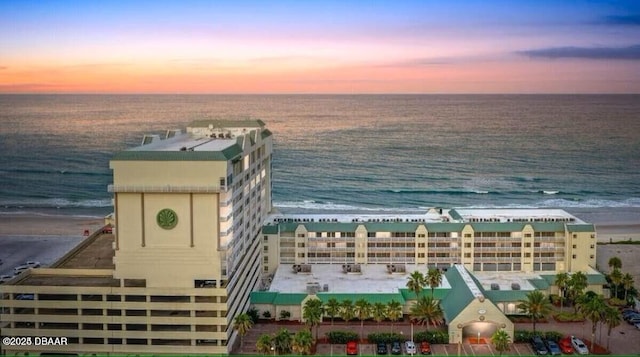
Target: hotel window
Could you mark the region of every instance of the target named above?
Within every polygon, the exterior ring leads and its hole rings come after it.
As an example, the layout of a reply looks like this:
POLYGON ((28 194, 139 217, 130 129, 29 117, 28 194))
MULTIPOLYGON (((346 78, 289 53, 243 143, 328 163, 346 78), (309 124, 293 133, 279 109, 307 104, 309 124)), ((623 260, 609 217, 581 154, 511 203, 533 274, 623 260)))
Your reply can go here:
POLYGON ((577 245, 575 244, 571 246, 573 247, 571 248, 576 249, 577 247, 577 245))
POLYGON ((525 248, 530 248, 531 247, 531 243, 530 242, 526 242, 528 243, 525 243, 525 248))
POLYGON ((264 242, 268 242, 268 236, 264 236, 263 239, 264 242))
POLYGON ((471 253, 464 253, 464 257, 467 258, 471 258, 471 253))
POLYGON ((526 258, 530 258, 531 257, 531 253, 527 252, 524 254, 525 259, 526 258))
POLYGON ((532 234, 531 236, 531 233, 525 233, 524 236, 526 238, 531 238, 532 234))
POLYGON ((421 233, 422 234, 418 234, 418 238, 425 238, 426 237, 425 234, 421 233))
POLYGON ((467 248, 471 248, 471 243, 464 243, 464 247, 467 248))
POLYGON ((265 245, 263 250, 264 252, 268 252, 268 246, 265 245))
POLYGON ((575 255, 574 253, 572 256, 573 259, 576 259, 577 257, 576 253, 575 255))
POLYGON ((594 259, 594 255, 590 255, 590 259, 594 259))
POLYGON ((304 238, 305 236, 305 234, 303 233, 299 233, 301 234, 297 234, 297 237, 304 238))
POLYGON ((471 238, 472 235, 468 233, 466 233, 465 235, 464 233, 464 238, 471 238))
POLYGON ((594 249, 594 245, 592 243, 590 246, 591 249, 594 249))
POLYGON ((305 253, 298 253, 298 257, 300 258, 304 258, 305 257, 305 253))
POLYGON ((573 234, 573 238, 577 238, 577 234, 573 234))
POLYGON ((374 232, 368 232, 367 235, 368 238, 374 238, 376 237, 376 233, 374 232))
POLYGON ((418 258, 424 258, 425 257, 425 253, 418 253, 418 258))
POLYGON ((299 243, 297 244, 298 248, 303 248, 305 247, 305 243, 303 242, 301 243, 299 243))
POLYGON ((334 237, 336 236, 335 232, 327 232, 327 237, 334 237))
POLYGON ((418 243, 418 248, 425 248, 425 243, 418 243))

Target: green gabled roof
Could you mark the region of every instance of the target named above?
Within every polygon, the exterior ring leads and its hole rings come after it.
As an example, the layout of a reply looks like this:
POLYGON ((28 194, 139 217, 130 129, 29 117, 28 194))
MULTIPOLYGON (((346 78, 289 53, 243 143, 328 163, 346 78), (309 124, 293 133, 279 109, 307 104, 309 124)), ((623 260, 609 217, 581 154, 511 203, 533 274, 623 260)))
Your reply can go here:
POLYGON ((265 129, 261 131, 261 138, 264 139, 270 136, 272 136, 271 130, 270 132, 268 129, 265 129))
POLYGON ((474 298, 472 293, 467 286, 461 275, 455 267, 450 267, 444 275, 452 288, 443 300, 441 300, 441 304, 446 322, 449 322, 459 315, 463 310, 474 298))
POLYGON ((524 223, 516 223, 510 222, 512 223, 484 222, 479 223, 472 223, 470 224, 474 231, 475 232, 515 232, 522 231, 525 225, 524 223))
POLYGON ((463 223, 426 223, 425 225, 428 232, 461 232, 464 228, 465 224, 463 223))
POLYGON ((250 303, 253 304, 272 304, 274 300, 278 294, 277 292, 259 291, 255 291, 250 293, 250 303))
POLYGON ((487 299, 489 299, 492 303, 501 302, 516 302, 522 300, 527 300, 527 294, 531 291, 523 290, 487 290, 483 292, 483 293, 487 299))
POLYGON ((227 161, 234 158, 242 152, 241 148, 236 145, 231 145, 231 146, 220 151, 155 151, 127 150, 116 153, 112 159, 114 161, 227 161))
POLYGON ((568 232, 577 232, 575 233, 584 232, 595 232, 595 228, 593 224, 568 224, 566 225, 568 232))
MULTIPOLYGON (((532 285, 535 289, 540 290, 545 290, 549 288, 551 284, 546 280, 544 279, 528 279, 528 280, 532 285)), ((555 278, 554 276, 554 280, 555 282, 555 278)))
POLYGON ((463 218, 455 209, 451 209, 450 211, 449 209, 449 215, 455 220, 463 220, 463 218))
POLYGON ((377 303, 381 303, 386 304, 394 300, 398 302, 403 305, 405 304, 405 300, 403 297, 403 295, 399 293, 318 293, 317 296, 323 303, 326 303, 329 299, 334 298, 339 301, 350 300, 355 303, 357 300, 364 299, 372 304, 377 303))
POLYGON ((606 278, 603 274, 597 273, 599 274, 587 274, 587 280, 588 284, 593 285, 602 285, 607 284, 606 278))
POLYGON ((556 275, 554 274, 548 274, 542 275, 541 273, 540 277, 543 279, 551 286, 555 285, 556 277, 556 275))
POLYGON ((207 127, 212 124, 214 128, 237 127, 262 127, 266 125, 262 120, 258 119, 229 120, 221 119, 205 119, 201 120, 196 120, 191 122, 187 127, 207 127))
POLYGON ((278 225, 264 225, 262 228, 262 234, 278 234, 278 225))
MULTIPOLYGON (((433 298, 437 300, 442 300, 449 294, 450 290, 449 288, 435 288, 433 298)), ((416 294, 408 289, 402 288, 400 291, 405 301, 406 300, 417 300, 416 294)), ((426 296, 431 296, 431 289, 427 286, 422 293, 426 296)))
POLYGON ((274 298, 273 303, 275 305, 300 305, 307 296, 307 294, 301 293, 277 293, 277 296, 274 298))
POLYGON ((564 223, 560 222, 534 222, 530 223, 527 224, 530 224, 535 232, 564 232, 565 230, 564 223))
POLYGON ((420 224, 421 223, 401 222, 368 222, 363 224, 368 232, 415 232, 420 224))

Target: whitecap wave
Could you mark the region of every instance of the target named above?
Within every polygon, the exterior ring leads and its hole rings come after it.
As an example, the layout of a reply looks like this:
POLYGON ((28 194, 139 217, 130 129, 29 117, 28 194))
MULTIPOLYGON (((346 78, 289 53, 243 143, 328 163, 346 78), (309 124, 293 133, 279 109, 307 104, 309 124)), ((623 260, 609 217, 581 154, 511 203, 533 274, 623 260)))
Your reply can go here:
POLYGON ((94 208, 111 207, 112 203, 111 199, 99 199, 77 200, 78 201, 62 198, 52 198, 48 199, 33 199, 0 201, 0 207, 9 208, 19 208, 17 209, 26 208, 94 208))

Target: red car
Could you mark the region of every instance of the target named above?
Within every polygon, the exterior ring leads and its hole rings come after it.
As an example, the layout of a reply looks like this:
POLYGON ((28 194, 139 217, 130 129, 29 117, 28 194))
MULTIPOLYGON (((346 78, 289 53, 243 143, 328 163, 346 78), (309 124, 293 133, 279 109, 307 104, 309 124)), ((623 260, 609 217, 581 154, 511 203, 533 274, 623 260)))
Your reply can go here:
POLYGON ((346 354, 349 355, 357 355, 358 353, 358 345, 356 341, 349 341, 346 346, 346 354))
POLYGON ((428 355, 432 354, 431 353, 431 348, 429 342, 428 342, 425 341, 420 344, 420 350, 421 354, 428 355))
POLYGON ((572 346, 571 342, 570 337, 566 337, 561 339, 558 341, 558 344, 563 354, 573 354, 574 352, 573 346, 572 346))

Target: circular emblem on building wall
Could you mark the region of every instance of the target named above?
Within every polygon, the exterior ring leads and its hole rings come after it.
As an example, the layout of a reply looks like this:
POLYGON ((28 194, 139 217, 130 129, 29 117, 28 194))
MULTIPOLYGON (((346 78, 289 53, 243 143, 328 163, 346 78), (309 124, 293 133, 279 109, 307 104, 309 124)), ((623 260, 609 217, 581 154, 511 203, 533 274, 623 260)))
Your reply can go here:
POLYGON ((167 230, 172 229, 177 225, 178 221, 178 217, 176 213, 170 209, 166 208, 159 211, 156 217, 157 224, 162 228, 167 230))

